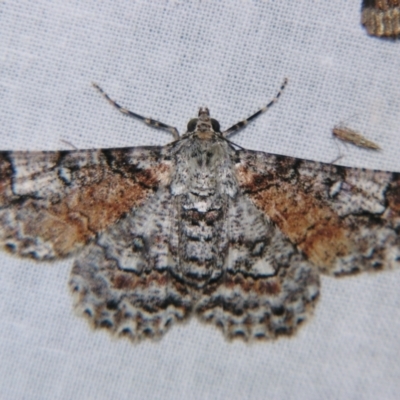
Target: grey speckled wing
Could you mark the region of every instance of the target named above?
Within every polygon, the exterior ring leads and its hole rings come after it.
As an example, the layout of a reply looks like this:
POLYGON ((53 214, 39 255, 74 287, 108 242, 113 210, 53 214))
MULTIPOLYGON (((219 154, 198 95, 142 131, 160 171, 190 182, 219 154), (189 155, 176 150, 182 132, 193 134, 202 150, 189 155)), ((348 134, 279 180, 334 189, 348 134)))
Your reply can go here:
POLYGON ((272 339, 282 335, 288 335, 294 333, 299 325, 311 316, 319 293, 319 277, 317 272, 292 243, 282 233, 272 220, 254 205, 247 195, 241 193, 229 201, 229 211, 227 229, 229 233, 229 249, 226 256, 223 278, 206 286, 202 297, 196 306, 196 312, 202 321, 213 323, 222 330, 226 337, 230 339, 240 337, 245 340, 260 339, 272 339))

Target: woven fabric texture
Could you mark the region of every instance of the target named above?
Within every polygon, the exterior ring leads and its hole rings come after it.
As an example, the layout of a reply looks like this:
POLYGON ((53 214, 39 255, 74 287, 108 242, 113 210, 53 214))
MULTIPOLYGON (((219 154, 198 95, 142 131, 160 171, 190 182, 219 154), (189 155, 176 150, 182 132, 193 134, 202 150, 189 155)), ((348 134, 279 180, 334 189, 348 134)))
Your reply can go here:
MULTIPOLYGON (((360 24, 361 1, 330 0, 268 1, 181 1, 83 0, 77 1, 21 0, 0 2, 0 149, 5 150, 44 150, 98 148, 167 144, 173 137, 116 112, 90 85, 96 81, 110 96, 129 109, 177 127, 183 133, 189 119, 197 115, 198 106, 207 106, 224 129, 255 111, 274 97, 285 76, 290 81, 279 101, 268 112, 231 139, 245 148, 327 162, 342 156, 338 163, 348 166, 400 171, 400 42, 379 40, 368 36, 360 24), (383 147, 380 153, 334 142, 330 130, 339 122, 356 130, 383 147)), ((295 337, 250 345, 239 342, 227 343, 218 330, 193 320, 174 328, 159 342, 134 345, 125 340, 113 340, 104 332, 92 332, 83 319, 75 318, 67 285, 72 259, 48 264, 18 259, 1 252, 0 289, 0 398, 5 399, 307 399, 395 399, 400 389, 400 271, 340 279, 322 278, 321 297, 314 317, 295 337)))

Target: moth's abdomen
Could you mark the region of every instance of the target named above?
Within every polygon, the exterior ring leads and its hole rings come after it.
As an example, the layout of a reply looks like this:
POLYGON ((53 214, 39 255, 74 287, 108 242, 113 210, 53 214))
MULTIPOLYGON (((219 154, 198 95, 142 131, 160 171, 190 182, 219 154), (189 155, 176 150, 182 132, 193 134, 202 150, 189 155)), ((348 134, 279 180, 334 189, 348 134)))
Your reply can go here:
POLYGON ((182 195, 180 202, 180 214, 179 263, 178 272, 182 279, 197 287, 201 287, 211 280, 219 277, 222 273, 223 261, 227 247, 227 241, 224 226, 226 222, 226 201, 220 197, 214 196, 202 198, 193 194, 182 195))

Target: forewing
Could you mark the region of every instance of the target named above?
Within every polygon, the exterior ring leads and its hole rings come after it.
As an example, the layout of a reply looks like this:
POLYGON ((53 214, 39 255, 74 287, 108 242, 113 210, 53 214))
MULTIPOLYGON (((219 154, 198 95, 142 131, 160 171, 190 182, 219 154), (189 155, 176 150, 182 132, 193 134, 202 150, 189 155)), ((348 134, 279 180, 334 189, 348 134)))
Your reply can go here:
POLYGON ((396 173, 350 168, 252 151, 239 151, 235 168, 239 185, 246 196, 278 226, 285 236, 302 251, 309 260, 323 272, 338 275, 366 270, 378 270, 399 267, 400 251, 400 241, 398 233, 400 228, 400 175, 396 173))
POLYGON ((20 256, 27 256, 37 259, 52 259, 67 256, 79 250, 116 221, 131 210, 139 207, 153 195, 158 187, 168 184, 172 167, 163 155, 163 147, 139 147, 119 149, 47 152, 0 152, 0 242, 4 248, 20 256))

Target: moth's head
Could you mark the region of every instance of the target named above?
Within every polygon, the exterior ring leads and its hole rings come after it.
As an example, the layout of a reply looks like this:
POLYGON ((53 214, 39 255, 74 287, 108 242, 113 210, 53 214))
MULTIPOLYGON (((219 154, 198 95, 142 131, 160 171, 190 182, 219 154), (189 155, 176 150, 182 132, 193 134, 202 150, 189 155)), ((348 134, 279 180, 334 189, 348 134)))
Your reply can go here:
POLYGON ((194 118, 189 121, 187 126, 187 130, 190 135, 190 133, 194 134, 201 139, 207 140, 212 138, 216 133, 220 133, 220 125, 218 121, 210 117, 209 109, 205 107, 199 107, 198 118, 194 118))

